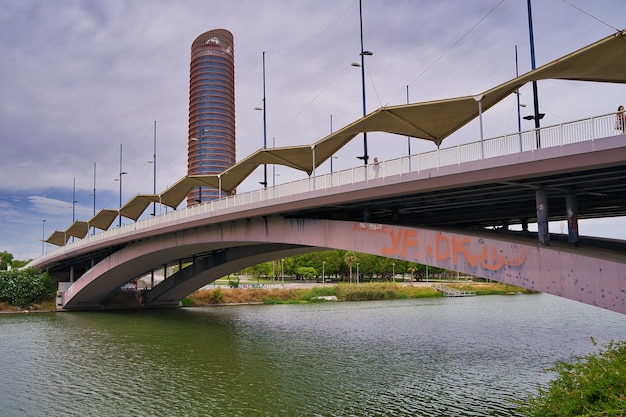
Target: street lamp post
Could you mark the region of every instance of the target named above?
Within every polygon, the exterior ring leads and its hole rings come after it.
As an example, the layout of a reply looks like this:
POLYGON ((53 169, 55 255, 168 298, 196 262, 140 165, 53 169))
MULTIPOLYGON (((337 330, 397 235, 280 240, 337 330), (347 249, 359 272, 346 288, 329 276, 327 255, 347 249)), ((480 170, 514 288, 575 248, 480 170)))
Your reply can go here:
MULTIPOLYGON (((332 175, 333 171, 333 159, 337 159, 338 157, 331 155, 330 160, 330 172, 332 175)), ((330 118, 330 134, 334 133, 333 132, 333 118, 331 113, 330 118)), ((331 180, 332 182, 332 177, 331 180)))
MULTIPOLYGON (((540 119, 544 116, 539 113, 538 93, 537 88, 537 82, 536 80, 532 82, 533 94, 534 115, 531 117, 526 117, 524 118, 530 120, 534 119, 535 123, 536 133, 536 142, 537 148, 541 148, 541 142, 539 129, 540 127, 540 119)), ((533 26, 532 19, 531 0, 527 0, 528 17, 529 25, 530 50, 531 56, 531 69, 534 70, 536 69, 535 57, 534 42, 533 26)))
MULTIPOLYGON (((153 194, 156 195, 156 191, 157 169, 157 137, 156 135, 157 123, 155 119, 154 124, 154 128, 153 151, 153 162, 152 160, 153 166, 153 194)), ((156 202, 153 202, 153 211, 152 216, 156 216, 156 202)))
POLYGON ((119 178, 119 205, 120 209, 118 221, 118 226, 121 227, 122 223, 121 206, 122 208, 122 176, 126 174, 128 174, 127 173, 123 171, 123 144, 120 144, 120 164, 119 169, 120 167, 119 178))
POLYGON ((75 221, 75 206, 78 201, 76 199, 76 182, 74 177, 73 182, 73 188, 72 207, 72 223, 76 222, 75 221))
POLYGON ((47 220, 43 218, 42 223, 42 256, 45 252, 45 224, 47 220))
POLYGON ((480 135, 481 156, 484 160, 484 155, 483 134, 483 130, 482 109, 482 101, 484 97, 483 93, 480 95, 474 96, 475 101, 477 101, 478 105, 479 113, 480 135))
POLYGON ((356 281, 358 285, 359 282, 359 264, 357 261, 356 267, 357 265, 356 272, 356 281))
POLYGON ((282 284, 284 287, 284 260, 285 259, 281 258, 281 274, 282 284))
MULTIPOLYGON (((263 58, 262 62, 263 72, 263 149, 267 149, 267 133, 266 104, 266 83, 265 60, 265 51, 263 51, 263 58)), ((268 183, 267 178, 267 164, 264 164, 264 181, 260 184, 267 188, 268 183)))
MULTIPOLYGON (((523 144, 521 132, 521 110, 520 110, 522 106, 520 102, 520 94, 519 89, 516 89, 517 109, 517 113, 518 131, 520 147, 520 152, 524 151, 523 150, 523 144)), ((516 73, 516 77, 519 77, 518 54, 518 49, 516 44, 515 46, 515 55, 516 73)), ((525 103, 524 106, 525 108, 525 103)))
MULTIPOLYGON (((361 49, 360 58, 362 89, 362 99, 363 117, 367 116, 366 115, 366 103, 365 80, 365 65, 364 56, 366 55, 370 56, 374 54, 369 51, 364 51, 363 32, 362 3, 362 0, 359 0, 360 33, 360 37, 361 49)), ((363 159, 364 165, 368 165, 368 158, 369 160, 367 145, 367 132, 363 132, 364 152, 363 157, 356 157, 359 159, 363 159)))
MULTIPOLYGON (((275 179, 276 175, 275 164, 273 164, 272 167, 272 171, 273 182, 272 184, 274 188, 275 186, 275 179)), ((275 137, 273 137, 272 140, 272 148, 275 148, 275 137)))
POLYGON ((392 282, 395 282, 395 263, 392 263, 392 282))
MULTIPOLYGON (((407 136, 407 150, 409 158, 409 167, 410 165, 411 147, 410 136, 407 136)), ((406 94, 407 106, 409 103, 409 85, 407 85, 406 88, 406 94)))
POLYGON ((325 263, 327 262, 323 262, 323 268, 322 273, 323 271, 322 278, 322 283, 325 283, 325 263))
MULTIPOLYGON (((94 162, 93 179, 93 215, 95 218, 96 210, 96 162, 94 162)), ((95 234, 95 227, 92 227, 92 234, 95 234)))

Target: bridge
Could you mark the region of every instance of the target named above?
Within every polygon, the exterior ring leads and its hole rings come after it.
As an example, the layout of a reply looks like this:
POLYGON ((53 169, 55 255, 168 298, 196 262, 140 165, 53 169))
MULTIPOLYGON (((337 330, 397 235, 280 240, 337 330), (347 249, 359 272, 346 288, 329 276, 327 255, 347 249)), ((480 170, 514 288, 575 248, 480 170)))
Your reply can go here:
POLYGON ((117 290, 126 283, 162 268, 167 278, 142 293, 137 305, 145 307, 178 305, 183 297, 221 277, 254 264, 291 255, 330 248, 349 250, 426 264, 507 283, 626 313, 626 242, 579 236, 578 219, 626 216, 626 136, 615 128, 615 113, 514 134, 381 162, 375 171, 372 165, 316 176, 314 167, 361 131, 381 131, 424 138, 426 130, 439 133, 428 138, 438 144, 446 136, 490 106, 528 80, 545 77, 603 80, 626 73, 626 56, 622 34, 598 43, 600 50, 589 47, 483 93, 477 110, 474 97, 381 109, 311 146, 259 151, 227 172, 211 177, 186 177, 159 195, 138 196, 117 210, 103 210, 88 222, 78 221, 65 231, 57 231, 47 240, 60 246, 30 262, 63 282, 60 309, 89 309, 109 307, 117 290), (261 163, 280 163, 312 174, 306 179, 230 196, 138 220, 148 205, 155 202, 176 207, 192 186, 211 185, 223 191, 232 191, 243 177, 261 163), (422 115, 452 105, 459 119, 446 122, 422 115), (621 58, 617 64, 613 53, 603 67, 606 43, 617 40, 621 58), (567 221, 567 234, 549 234, 548 221, 567 221), (137 221, 117 228, 108 229, 118 214, 137 221), (562 72, 579 64, 579 71, 565 77, 562 72), (536 234, 528 230, 529 222, 539 225, 536 234), (177 265, 176 272, 167 276, 170 265, 177 265), (88 234, 93 227, 103 229, 100 233, 88 234), (590 50, 599 57, 590 61, 590 50))

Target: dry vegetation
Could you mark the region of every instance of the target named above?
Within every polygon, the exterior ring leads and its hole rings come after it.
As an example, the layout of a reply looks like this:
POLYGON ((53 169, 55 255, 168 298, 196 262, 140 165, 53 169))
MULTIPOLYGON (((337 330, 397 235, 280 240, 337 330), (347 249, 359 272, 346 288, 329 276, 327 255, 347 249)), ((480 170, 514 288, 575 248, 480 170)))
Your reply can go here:
POLYGON ((187 298, 192 301, 194 305, 227 304, 254 303, 262 303, 269 299, 274 299, 282 301, 293 299, 297 299, 302 293, 302 289, 297 288, 283 289, 273 288, 275 289, 245 289, 217 288, 218 289, 200 290, 193 293, 187 298))
MULTIPOLYGON (((280 303, 299 303, 315 301, 315 297, 324 296, 336 296, 339 301, 384 300, 443 296, 429 285, 402 285, 394 283, 363 283, 361 284, 343 284, 305 288, 272 289, 244 288, 235 289, 221 288, 196 291, 187 298, 185 305, 198 306, 221 304, 261 303, 271 304, 280 303)), ((510 285, 495 283, 464 283, 460 284, 445 284, 459 289, 475 291, 477 295, 500 294, 523 292, 528 291, 510 285)))

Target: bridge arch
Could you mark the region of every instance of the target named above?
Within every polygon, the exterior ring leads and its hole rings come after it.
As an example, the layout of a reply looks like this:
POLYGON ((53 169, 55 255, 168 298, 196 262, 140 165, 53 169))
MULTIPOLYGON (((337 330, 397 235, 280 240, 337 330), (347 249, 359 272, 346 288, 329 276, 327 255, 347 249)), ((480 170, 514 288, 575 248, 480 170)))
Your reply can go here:
POLYGON ((246 266, 284 256, 329 248, 348 250, 399 259, 457 271, 567 298, 626 314, 626 270, 623 259, 586 253, 584 249, 561 246, 540 246, 534 240, 465 230, 461 232, 347 221, 308 219, 288 219, 277 215, 204 226, 141 240, 125 247, 97 264, 73 284, 64 295, 64 308, 93 307, 102 303, 105 297, 125 282, 146 272, 146 266, 156 266, 179 259, 206 258, 204 265, 200 262, 168 283, 161 283, 147 300, 155 304, 168 304, 176 302, 200 287, 228 273, 246 266))

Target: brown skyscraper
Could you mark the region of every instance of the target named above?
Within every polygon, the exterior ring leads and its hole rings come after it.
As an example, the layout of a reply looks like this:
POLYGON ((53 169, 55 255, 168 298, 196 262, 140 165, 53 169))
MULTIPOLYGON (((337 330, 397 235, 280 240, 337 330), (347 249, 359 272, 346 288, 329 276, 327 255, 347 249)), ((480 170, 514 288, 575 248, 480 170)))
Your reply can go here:
MULTIPOLYGON (((209 174, 218 174, 235 164, 235 109, 233 36, 228 30, 216 29, 202 34, 195 39, 191 48, 189 108, 188 141, 188 175, 209 174)), ((219 198, 219 190, 204 186, 195 188, 187 197, 187 206, 219 198)))

